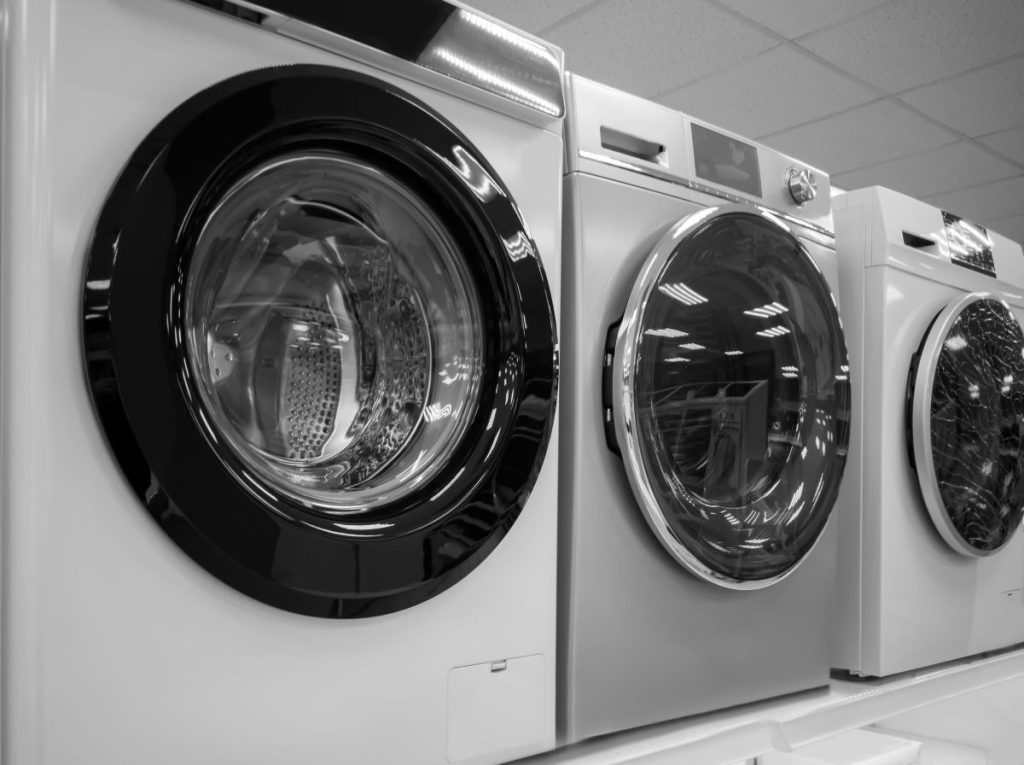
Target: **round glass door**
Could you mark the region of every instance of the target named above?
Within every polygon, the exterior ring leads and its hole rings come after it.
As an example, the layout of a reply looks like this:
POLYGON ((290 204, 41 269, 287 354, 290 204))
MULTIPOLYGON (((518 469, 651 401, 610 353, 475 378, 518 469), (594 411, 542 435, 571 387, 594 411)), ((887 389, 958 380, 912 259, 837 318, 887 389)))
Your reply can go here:
POLYGON ((339 515, 364 514, 412 492, 445 466, 477 412, 483 370, 483 305, 462 253, 439 219, 401 181, 362 161, 324 151, 280 156, 256 168, 229 190, 204 223, 192 257, 184 298, 185 345, 191 374, 211 430, 253 475, 261 476, 272 490, 322 512, 339 515))
POLYGON ((813 547, 828 521, 845 463, 850 403, 847 354, 836 306, 828 284, 804 246, 771 214, 754 208, 736 206, 706 210, 676 225, 655 247, 633 289, 617 337, 612 370, 612 406, 617 439, 632 487, 647 521, 667 550, 694 574, 728 588, 749 589, 767 586, 790 573, 813 547))
POLYGON ((102 210, 90 252, 84 292, 84 341, 92 396, 105 435, 136 496, 173 540, 206 569, 238 590, 281 609, 323 617, 361 617, 393 612, 427 600, 463 578, 497 546, 524 508, 543 461, 554 419, 557 360, 554 312, 543 267, 511 193, 469 140, 427 105, 387 83, 337 68, 302 65, 264 69, 226 80, 186 101, 164 119, 135 151, 102 210))
POLYGON ((1021 524, 1024 506, 1024 332, 1006 303, 984 294, 968 294, 951 304, 936 317, 920 349, 916 370, 911 373, 911 453, 926 508, 942 538, 956 551, 969 556, 988 556, 1006 545, 1021 524))

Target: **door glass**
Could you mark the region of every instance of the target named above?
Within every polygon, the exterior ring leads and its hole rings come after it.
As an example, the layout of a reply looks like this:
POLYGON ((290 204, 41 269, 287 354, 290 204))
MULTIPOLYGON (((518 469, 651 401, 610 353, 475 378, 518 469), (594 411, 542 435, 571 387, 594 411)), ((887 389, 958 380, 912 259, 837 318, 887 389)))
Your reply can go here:
POLYGON ((480 301, 462 253, 427 206, 397 180, 361 161, 322 152, 282 157, 260 167, 233 187, 207 219, 188 269, 185 305, 189 369, 203 405, 200 415, 215 440, 224 442, 244 466, 272 489, 329 513, 366 511, 416 489, 443 467, 476 413, 484 348, 480 301))
POLYGON ((824 278, 802 246, 778 224, 752 212, 715 217, 681 241, 667 261, 643 309, 634 376, 634 403, 640 454, 660 509, 677 540, 714 573, 736 580, 760 580, 783 574, 807 553, 826 524, 842 472, 847 443, 850 399, 845 345, 832 295, 824 278))
POLYGON ((969 303, 952 323, 944 339, 936 365, 931 400, 931 453, 941 500, 955 530, 970 546, 986 552, 1000 548, 1020 525, 1024 509, 1024 454, 1022 450, 1022 428, 1024 424, 1024 331, 1006 305, 990 298, 969 303))

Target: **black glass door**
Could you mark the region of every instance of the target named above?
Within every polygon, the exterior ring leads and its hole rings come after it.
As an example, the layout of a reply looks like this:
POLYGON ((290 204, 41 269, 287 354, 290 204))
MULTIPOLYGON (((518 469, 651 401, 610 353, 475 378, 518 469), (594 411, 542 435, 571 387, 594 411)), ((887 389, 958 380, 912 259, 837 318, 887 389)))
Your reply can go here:
POLYGON ((552 424, 556 375, 554 314, 541 262, 508 190, 467 138, 428 107, 387 83, 327 66, 269 68, 225 81, 189 100, 165 119, 136 150, 103 209, 89 258, 84 297, 84 338, 93 399, 110 445, 138 498, 173 539, 201 564, 235 588, 272 605, 310 615, 342 617, 387 613, 425 600, 463 577, 493 549, 520 513, 541 465, 552 424))
POLYGON ((1021 445, 1024 426, 1024 332, 1006 303, 983 294, 970 294, 954 302, 937 316, 925 337, 910 376, 909 446, 925 505, 941 536, 958 552, 976 557, 991 554, 1004 547, 1019 527, 1024 513, 1024 452, 1021 445))
POLYGON ((802 244, 777 220, 752 208, 730 207, 701 212, 672 229, 653 250, 633 290, 615 344, 610 393, 617 441, 635 494, 647 520, 669 552, 694 573, 722 585, 745 589, 765 586, 790 572, 809 552, 827 523, 845 464, 850 398, 846 349, 835 304, 827 282, 802 244))

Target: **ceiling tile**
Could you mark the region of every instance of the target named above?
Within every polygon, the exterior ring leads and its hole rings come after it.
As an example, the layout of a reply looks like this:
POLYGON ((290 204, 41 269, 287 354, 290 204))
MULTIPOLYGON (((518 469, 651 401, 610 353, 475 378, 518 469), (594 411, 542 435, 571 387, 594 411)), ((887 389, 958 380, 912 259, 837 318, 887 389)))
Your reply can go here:
POLYGON ((1013 178, 967 189, 926 197, 926 201, 953 213, 971 218, 979 222, 991 221, 1024 214, 1024 174, 1013 178))
POLYGON ((559 0, 555 2, 548 0, 469 0, 469 5, 528 32, 536 33, 555 23, 596 0, 559 0))
POLYGON ((837 73, 788 46, 780 46, 746 60, 736 67, 701 80, 660 98, 661 102, 697 117, 750 137, 757 137, 778 131, 873 100, 874 91, 837 73))
POLYGON ((893 93, 935 81, 1024 52, 1024 14, 1020 0, 916 0, 901 0, 880 7, 856 18, 808 36, 800 41, 801 45, 866 81, 893 93))
POLYGON ((855 189, 873 185, 882 185, 915 197, 923 197, 1018 175, 1021 171, 1015 166, 1002 160, 967 140, 877 165, 834 176, 832 180, 844 188, 855 189))
POLYGON ((1008 238, 1024 244, 1024 215, 1017 216, 989 221, 989 228, 1008 238))
POLYGON ((967 135, 976 136, 1004 130, 1024 124, 1024 57, 1009 60, 903 94, 899 97, 910 105, 967 135))
POLYGON ((777 40, 703 0, 611 0, 573 19, 546 35, 547 39, 565 49, 567 69, 574 72, 643 96, 663 94, 685 83, 773 47, 777 40))
POLYGON ((956 136, 890 99, 872 103, 761 139, 766 143, 801 160, 818 166, 834 175, 916 153, 938 146, 955 142, 956 136))
POLYGON ((789 39, 793 39, 834 23, 844 20, 879 5, 889 0, 790 0, 784 3, 768 2, 761 0, 720 0, 723 4, 728 6, 789 39))
POLYGON ((1024 125, 1010 130, 986 136, 978 140, 1011 160, 1024 164, 1024 125))

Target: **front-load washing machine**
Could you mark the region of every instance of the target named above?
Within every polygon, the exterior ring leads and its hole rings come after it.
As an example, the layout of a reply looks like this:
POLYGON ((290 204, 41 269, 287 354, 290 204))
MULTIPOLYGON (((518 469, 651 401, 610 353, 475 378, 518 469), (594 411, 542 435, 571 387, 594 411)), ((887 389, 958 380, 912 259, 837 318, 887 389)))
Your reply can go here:
POLYGON ((557 358, 555 326, 560 265, 563 89, 560 51, 460 6, 437 0, 359 4, 154 0, 13 0, 4 4, 3 218, 2 222, 3 762, 21 765, 140 763, 493 763, 550 748, 555 740, 557 466, 553 433, 557 358))
POLYGON ((1024 641, 1024 537, 1016 533, 1024 513, 1024 331, 1024 256, 1020 245, 963 218, 885 188, 873 187, 843 194, 834 199, 840 270, 840 303, 849 339, 854 395, 849 470, 838 501, 840 551, 834 665, 857 675, 881 676, 963 657, 1024 641))
POLYGON ((828 178, 807 165, 664 107, 575 76, 569 76, 562 340, 560 531, 560 735, 570 741, 827 684, 829 621, 834 581, 834 537, 828 522, 845 463, 850 396, 845 345, 835 302, 836 268, 828 178))

